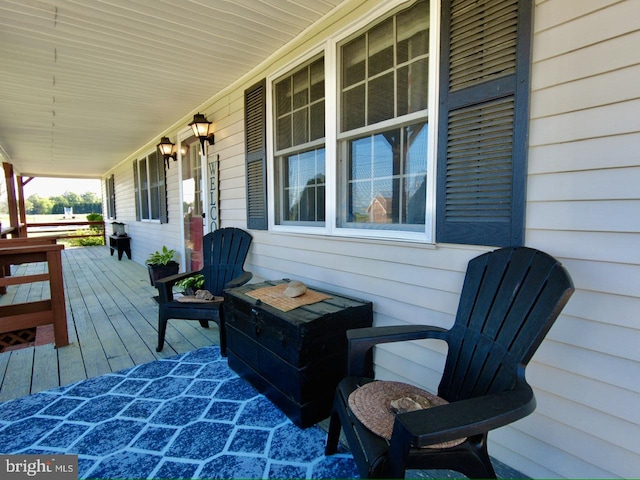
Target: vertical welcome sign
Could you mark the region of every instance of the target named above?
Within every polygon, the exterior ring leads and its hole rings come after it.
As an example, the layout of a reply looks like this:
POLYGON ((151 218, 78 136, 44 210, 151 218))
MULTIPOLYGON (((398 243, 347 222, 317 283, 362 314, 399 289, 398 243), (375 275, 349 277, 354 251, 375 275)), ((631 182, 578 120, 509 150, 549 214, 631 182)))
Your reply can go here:
POLYGON ((211 232, 219 228, 220 221, 219 220, 219 154, 209 155, 208 160, 209 194, 209 207, 208 217, 209 231, 211 232))

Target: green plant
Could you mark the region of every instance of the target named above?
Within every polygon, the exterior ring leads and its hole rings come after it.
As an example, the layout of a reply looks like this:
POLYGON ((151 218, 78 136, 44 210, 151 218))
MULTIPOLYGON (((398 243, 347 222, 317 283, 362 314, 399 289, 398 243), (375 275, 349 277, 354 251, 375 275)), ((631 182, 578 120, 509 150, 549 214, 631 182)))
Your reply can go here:
POLYGON ((176 283, 176 286, 184 291, 188 291, 190 290, 194 292, 203 288, 204 284, 204 276, 201 274, 197 274, 192 276, 191 276, 181 280, 176 283))
POLYGON ((87 221, 102 221, 103 219, 103 215, 98 213, 90 213, 86 215, 87 221))
POLYGON ((100 246, 105 244, 101 236, 100 237, 92 236, 85 236, 87 237, 75 238, 67 239, 61 242, 71 247, 74 246, 100 246))
POLYGON ((176 253, 174 249, 169 249, 165 246, 163 246, 161 251, 156 251, 149 256, 145 262, 148 265, 166 265, 173 261, 175 253, 176 253))

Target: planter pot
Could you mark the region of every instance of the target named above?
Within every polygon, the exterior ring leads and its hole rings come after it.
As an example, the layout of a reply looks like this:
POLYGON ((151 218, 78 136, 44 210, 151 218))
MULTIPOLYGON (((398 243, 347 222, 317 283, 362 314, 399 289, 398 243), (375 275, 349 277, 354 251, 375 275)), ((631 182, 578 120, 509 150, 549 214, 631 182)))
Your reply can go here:
POLYGON ((179 270, 179 265, 176 261, 172 261, 164 265, 147 265, 148 268, 150 281, 151 285, 155 287, 155 281, 162 278, 172 275, 177 274, 179 270))

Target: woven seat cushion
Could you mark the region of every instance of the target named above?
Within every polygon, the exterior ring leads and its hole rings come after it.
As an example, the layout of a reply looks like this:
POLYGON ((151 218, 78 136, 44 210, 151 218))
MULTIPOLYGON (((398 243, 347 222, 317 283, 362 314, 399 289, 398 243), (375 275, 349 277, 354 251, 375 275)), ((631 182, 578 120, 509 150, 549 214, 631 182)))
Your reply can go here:
MULTIPOLYGON (((419 409, 423 409, 447 404, 447 401, 422 389, 406 383, 389 381, 373 381, 362 386, 351 393, 348 399, 349 407, 356 417, 372 432, 388 440, 391 439, 394 421, 396 414, 419 409)), ((434 449, 449 448, 460 444, 467 439, 463 438, 424 447, 434 449)))

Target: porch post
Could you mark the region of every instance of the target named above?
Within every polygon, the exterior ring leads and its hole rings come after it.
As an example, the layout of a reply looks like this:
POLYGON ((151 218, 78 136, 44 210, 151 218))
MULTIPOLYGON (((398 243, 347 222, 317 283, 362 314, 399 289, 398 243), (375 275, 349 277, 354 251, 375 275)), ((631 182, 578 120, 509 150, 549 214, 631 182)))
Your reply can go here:
POLYGON ((23 187, 31 181, 35 177, 27 177, 17 176, 18 196, 18 204, 20 228, 20 237, 27 237, 27 228, 26 213, 24 193, 23 187))
POLYGON ((14 231, 10 233, 12 237, 19 237, 21 232, 18 217, 18 210, 16 198, 15 183, 13 165, 3 161, 3 167, 5 175, 5 180, 7 191, 9 215, 10 219, 10 226, 14 228, 14 231))

